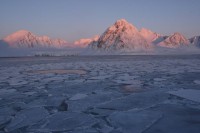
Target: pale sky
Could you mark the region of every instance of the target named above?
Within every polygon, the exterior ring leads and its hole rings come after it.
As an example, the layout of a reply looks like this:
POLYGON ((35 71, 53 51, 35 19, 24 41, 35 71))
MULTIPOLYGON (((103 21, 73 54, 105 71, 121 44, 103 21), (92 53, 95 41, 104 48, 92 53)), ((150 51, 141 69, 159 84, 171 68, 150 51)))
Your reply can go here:
POLYGON ((89 38, 95 35, 99 35, 104 32, 106 28, 111 25, 117 20, 123 18, 135 25, 139 29, 143 27, 159 33, 165 35, 169 35, 175 32, 180 32, 188 38, 196 35, 200 35, 200 0, 1 0, 0 9, 0 37, 1 39, 15 31, 23 29, 28 30, 37 35, 45 35, 49 36, 53 38, 61 38, 71 42, 78 39, 83 38, 89 38))

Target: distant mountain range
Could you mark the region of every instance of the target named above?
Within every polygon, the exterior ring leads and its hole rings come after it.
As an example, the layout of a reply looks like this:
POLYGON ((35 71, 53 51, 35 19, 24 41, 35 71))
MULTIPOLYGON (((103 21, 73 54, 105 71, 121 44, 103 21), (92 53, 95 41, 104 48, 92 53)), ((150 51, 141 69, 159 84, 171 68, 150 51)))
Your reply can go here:
POLYGON ((92 38, 88 38, 80 39, 74 42, 75 43, 70 43, 65 40, 61 39, 51 39, 50 37, 46 36, 38 36, 34 34, 29 31, 25 30, 20 30, 18 31, 13 33, 2 39, 1 42, 2 42, 6 43, 9 47, 14 48, 58 48, 56 49, 65 48, 84 48, 88 46, 88 44, 92 42, 93 41, 97 41, 99 38, 99 36, 97 35, 92 38))
POLYGON ((9 35, 2 40, 10 46, 10 47, 15 48, 30 48, 41 47, 45 47, 60 48, 65 47, 67 46, 67 42, 65 40, 59 39, 52 39, 47 36, 37 36, 30 32, 25 30, 21 30, 9 35))
POLYGON ((106 30, 101 36, 95 36, 91 38, 80 39, 72 43, 70 43, 62 39, 52 39, 47 36, 38 36, 26 30, 21 30, 11 34, 1 40, 0 39, 1 44, 0 48, 6 45, 11 48, 53 48, 59 49, 68 48, 87 48, 91 50, 98 51, 122 51, 126 52, 143 51, 153 51, 157 48, 162 48, 175 49, 181 47, 193 47, 200 48, 200 36, 196 36, 192 38, 188 39, 180 33, 176 32, 171 35, 167 36, 154 32, 148 29, 143 28, 139 30, 133 25, 124 19, 120 19, 108 28, 106 30))
POLYGON ((183 34, 177 32, 169 36, 164 36, 162 35, 147 29, 143 28, 139 30, 133 25, 128 22, 124 19, 121 19, 114 23, 114 25, 110 26, 100 37, 97 41, 93 41, 93 42, 89 44, 89 47, 96 50, 113 51, 128 51, 126 52, 135 51, 151 51, 157 48, 161 47, 173 49, 181 47, 200 46, 200 37, 198 36, 188 39, 182 35, 183 34))

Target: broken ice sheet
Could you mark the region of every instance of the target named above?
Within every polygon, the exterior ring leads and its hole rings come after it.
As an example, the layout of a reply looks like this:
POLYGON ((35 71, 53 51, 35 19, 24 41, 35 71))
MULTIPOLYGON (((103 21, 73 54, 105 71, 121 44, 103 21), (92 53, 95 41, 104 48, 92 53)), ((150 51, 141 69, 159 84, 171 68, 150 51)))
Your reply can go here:
POLYGON ((0 129, 4 128, 6 125, 7 124, 10 122, 11 118, 10 116, 1 116, 0 114, 0 129))
POLYGON ((62 113, 64 112, 59 112, 53 115, 48 118, 47 119, 48 122, 47 123, 40 131, 52 132, 55 131, 67 131, 80 128, 85 128, 90 127, 96 123, 96 119, 88 115, 82 113, 68 112, 62 113))
POLYGON ((112 81, 115 82, 119 84, 126 84, 138 86, 138 87, 142 85, 142 81, 138 80, 130 79, 125 80, 121 79, 117 79, 112 81))
POLYGON ((167 79, 163 78, 154 78, 154 81, 157 82, 165 81, 167 79))
POLYGON ((69 99, 69 100, 74 101, 74 100, 78 100, 86 98, 88 96, 85 94, 76 94, 69 99))
POLYGON ((156 106, 148 109, 149 111, 162 112, 163 116, 160 120, 156 122, 150 127, 143 132, 145 133, 155 133, 159 132, 166 133, 199 133, 200 129, 200 110, 198 109, 188 107, 184 105, 176 104, 160 104, 156 106))
POLYGON ((200 85, 200 80, 194 80, 194 83, 200 85))
POLYGON ((134 93, 130 95, 126 96, 111 100, 112 101, 105 102, 96 106, 97 108, 104 109, 115 110, 122 111, 131 109, 136 108, 147 108, 155 105, 156 104, 162 103, 168 96, 168 95, 158 91, 145 91, 147 92, 138 93, 134 93))
POLYGON ((3 95, 16 92, 16 89, 0 89, 0 95, 3 95))
POLYGON ((114 98, 117 97, 122 96, 117 93, 112 93, 106 92, 108 93, 94 94, 90 95, 85 98, 78 101, 69 101, 69 110, 75 111, 78 112, 84 111, 91 107, 95 106, 101 103, 103 103, 107 101, 109 101, 114 98))
POLYGON ((75 69, 77 70, 62 69, 64 70, 60 69, 53 69, 49 70, 41 70, 29 71, 29 73, 38 74, 48 74, 52 73, 57 74, 77 74, 82 75, 88 73, 84 70, 79 70, 75 69))
MULTIPOLYGON (((167 92, 172 88, 183 88, 198 89, 200 77, 199 70, 200 61, 198 57, 192 61, 193 55, 189 60, 181 59, 166 60, 168 57, 161 58, 151 57, 151 60, 140 61, 141 57, 130 56, 128 59, 124 56, 123 58, 120 57, 114 60, 110 59, 105 61, 96 57, 88 58, 80 61, 81 57, 67 57, 59 63, 60 57, 56 58, 55 62, 50 58, 46 58, 49 62, 38 61, 32 62, 32 58, 26 63, 16 64, 18 66, 2 63, 1 65, 6 66, 0 68, 1 77, 0 78, 0 93, 5 94, 0 97, 1 108, 0 109, 0 116, 13 117, 12 122, 11 120, 13 132, 18 132, 20 127, 29 132, 51 132, 55 131, 79 133, 90 133, 100 132, 105 133, 108 128, 108 133, 121 133, 120 128, 122 129, 128 125, 122 126, 123 121, 118 121, 126 116, 127 110, 135 109, 148 110, 145 112, 131 110, 143 119, 149 118, 147 125, 149 125, 150 121, 158 118, 154 113, 150 113, 151 117, 146 113, 152 111, 164 113, 163 118, 148 129, 143 132, 153 133, 160 129, 161 132, 178 131, 188 131, 194 128, 199 129, 199 111, 193 112, 195 110, 190 108, 186 110, 187 106, 195 106, 200 104, 186 100, 188 105, 178 109, 178 104, 182 104, 173 99, 174 106, 170 106, 153 109, 164 102, 172 102, 167 98, 171 98, 167 92), (27 110, 27 116, 32 117, 34 113, 30 113, 27 108, 39 108, 43 107, 49 114, 43 119, 38 121, 32 125, 30 121, 25 123, 25 120, 16 117, 25 115, 27 110), (84 75, 74 74, 61 74, 63 71, 57 72, 47 70, 73 70, 84 70, 88 72, 84 75), (109 116, 112 125, 105 120, 105 127, 99 124, 99 121, 103 121, 109 116), (26 73, 30 71, 37 71, 46 70, 47 74, 26 73), (134 92, 126 95, 120 91, 126 85, 125 91, 134 92), (87 127, 81 124, 87 121, 90 123, 87 127), (71 115, 70 111, 78 113, 76 115, 71 115), (77 96, 75 94, 84 94, 83 97, 77 96), (68 99, 63 105, 63 99, 68 99), (192 71, 191 76, 186 73, 192 71), (10 83, 18 86, 9 86, 10 83), (75 97, 76 100, 68 100, 75 97), (143 86, 144 83, 150 86, 143 86), (118 113, 115 116, 111 113, 118 113), (181 82, 182 84, 178 84, 177 81, 181 82), (69 106, 68 111, 67 109, 67 103, 69 106), (68 116, 63 114, 70 113, 68 116), (20 81, 26 81, 26 84, 20 81), (78 59, 74 62, 74 58, 78 59), (178 60, 179 65, 176 64, 178 60), (121 113, 117 111, 122 111, 121 113)), ((136 130, 145 129, 141 124, 136 130)), ((127 114, 128 119, 132 117, 131 113, 127 114)), ((8 120, 3 120, 3 124, 8 120)), ((200 133, 198 131, 194 133, 200 133)), ((138 117, 133 114, 133 116, 138 117)))
POLYGON ((200 103, 200 90, 186 89, 180 89, 182 90, 173 91, 169 91, 168 93, 179 97, 187 99, 193 101, 200 103))
POLYGON ((89 78, 89 80, 102 80, 107 79, 111 77, 110 75, 101 75, 103 76, 98 76, 89 78))
POLYGON ((17 114, 16 115, 12 120, 5 128, 6 131, 8 132, 13 131, 17 129, 33 125, 39 121, 47 117, 48 113, 44 108, 40 108, 41 107, 37 108, 32 108, 24 110, 23 110, 17 114))
POLYGON ((28 82, 23 80, 20 80, 20 78, 18 79, 13 79, 15 78, 12 79, 8 81, 11 86, 15 86, 28 84, 28 82))
POLYGON ((162 117, 162 114, 157 112, 149 111, 142 111, 130 110, 128 111, 116 112, 112 114, 108 117, 108 119, 111 125, 120 131, 124 133, 140 133, 144 131, 158 120, 162 117))
POLYGON ((122 91, 126 93, 129 93, 140 92, 144 91, 144 89, 137 85, 126 85, 122 87, 122 91))
POLYGON ((28 92, 23 92, 25 93, 21 93, 25 95, 31 96, 37 93, 38 92, 30 91, 28 92))

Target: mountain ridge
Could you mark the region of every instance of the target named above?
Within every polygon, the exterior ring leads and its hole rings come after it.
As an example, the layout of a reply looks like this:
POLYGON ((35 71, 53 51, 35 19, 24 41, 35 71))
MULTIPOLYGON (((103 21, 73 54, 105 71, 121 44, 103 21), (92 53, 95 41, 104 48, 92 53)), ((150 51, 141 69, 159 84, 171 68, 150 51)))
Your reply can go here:
POLYGON ((47 36, 38 36, 27 30, 20 30, 13 33, 2 39, 1 41, 7 43, 9 47, 14 48, 59 48, 57 49, 64 48, 87 48, 95 50, 110 51, 129 51, 127 52, 136 51, 151 51, 158 47, 162 48, 175 49, 184 46, 195 46, 200 49, 200 36, 196 36, 188 39, 180 33, 176 32, 168 36, 165 36, 158 33, 150 30, 146 28, 136 29, 138 28, 124 19, 119 19, 114 24, 109 27, 99 36, 97 35, 91 38, 84 38, 77 40, 72 43, 70 43, 62 39, 53 39, 47 36))
MULTIPOLYGON (((117 20, 114 24, 107 28, 103 34, 102 34, 98 40, 89 44, 89 47, 96 50, 115 51, 115 50, 120 51, 128 51, 126 52, 135 51, 151 51, 156 48, 167 48, 172 49, 181 47, 190 46, 191 42, 185 36, 180 33, 176 32, 171 35, 167 36, 164 36, 158 33, 157 33, 145 28, 140 29, 139 31, 135 26, 124 19, 119 19, 121 20, 117 20)), ((195 42, 197 41, 192 41, 195 42)))
POLYGON ((38 36, 34 34, 29 31, 25 30, 20 30, 13 33, 2 39, 5 42, 11 47, 16 48, 31 48, 42 47, 46 47, 59 48, 66 47, 68 42, 62 39, 51 39, 50 37, 46 36, 38 36))

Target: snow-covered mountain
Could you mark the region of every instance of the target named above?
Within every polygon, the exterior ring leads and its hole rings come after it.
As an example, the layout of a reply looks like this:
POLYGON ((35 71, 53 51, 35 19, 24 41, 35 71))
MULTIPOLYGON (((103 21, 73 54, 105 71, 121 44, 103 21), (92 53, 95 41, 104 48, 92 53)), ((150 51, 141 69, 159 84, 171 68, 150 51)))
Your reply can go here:
POLYGON ((122 19, 117 21, 104 32, 97 41, 91 43, 89 46, 90 47, 94 49, 97 49, 109 51, 132 51, 143 50, 147 50, 151 49, 151 44, 148 43, 146 39, 142 36, 136 27, 129 23, 124 19, 122 19))
POLYGON ((168 37, 163 41, 159 43, 158 42, 158 46, 170 48, 176 48, 182 46, 188 46, 190 44, 189 40, 180 33, 177 32, 175 33, 172 35, 171 35, 168 37))
MULTIPOLYGON (((5 51, 12 51, 9 53, 13 53, 16 49, 11 48, 18 48, 17 50, 21 52, 20 50, 25 50, 28 54, 34 53, 39 51, 39 53, 43 53, 52 49, 54 51, 57 47, 59 51, 63 48, 63 50, 76 51, 76 53, 91 54, 144 54, 148 53, 157 54, 165 52, 166 53, 170 52, 178 53, 176 48, 181 49, 181 52, 186 51, 190 52, 195 50, 199 53, 200 43, 200 36, 198 36, 188 39, 180 33, 175 33, 169 36, 164 36, 158 33, 152 31, 148 29, 143 28, 139 30, 133 25, 124 19, 119 19, 121 20, 116 21, 113 25, 106 29, 106 31, 100 36, 95 36, 92 38, 87 38, 78 40, 73 43, 69 43, 64 40, 60 39, 52 39, 47 36, 38 36, 26 30, 21 30, 9 35, 0 41, 0 50, 5 51), (28 53, 26 48, 30 48, 29 49, 28 53), (181 47, 186 46, 188 47, 181 47)), ((6 55, 9 52, 5 52, 6 55)))
POLYGON ((88 44, 89 44, 94 41, 97 41, 99 38, 99 36, 97 35, 92 38, 85 38, 75 41, 74 44, 75 47, 79 47, 84 48, 88 46, 88 44))
POLYGON ((52 39, 47 36, 37 36, 30 32, 26 30, 21 30, 9 35, 2 40, 7 43, 10 47, 17 48, 36 48, 36 47, 59 48, 65 47, 67 46, 67 42, 65 40, 59 39, 52 39))
POLYGON ((190 43, 198 47, 200 47, 200 36, 196 36, 194 37, 190 39, 189 38, 190 43))
POLYGON ((148 29, 143 28, 139 31, 142 36, 146 39, 148 43, 154 43, 154 41, 158 40, 158 39, 163 37, 163 36, 159 34, 148 29))

